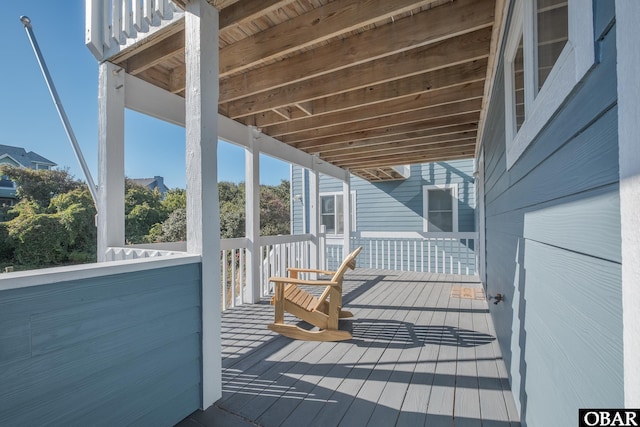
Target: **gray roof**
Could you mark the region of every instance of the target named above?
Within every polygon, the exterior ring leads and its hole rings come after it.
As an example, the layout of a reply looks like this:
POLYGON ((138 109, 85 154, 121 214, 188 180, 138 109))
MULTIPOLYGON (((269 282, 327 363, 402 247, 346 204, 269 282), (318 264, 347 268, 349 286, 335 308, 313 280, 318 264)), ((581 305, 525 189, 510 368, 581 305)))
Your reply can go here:
POLYGON ((57 164, 49 160, 38 154, 31 151, 27 152, 24 148, 5 145, 0 145, 0 157, 7 155, 17 162, 23 167, 34 168, 35 164, 42 164, 52 166, 57 166, 57 164))

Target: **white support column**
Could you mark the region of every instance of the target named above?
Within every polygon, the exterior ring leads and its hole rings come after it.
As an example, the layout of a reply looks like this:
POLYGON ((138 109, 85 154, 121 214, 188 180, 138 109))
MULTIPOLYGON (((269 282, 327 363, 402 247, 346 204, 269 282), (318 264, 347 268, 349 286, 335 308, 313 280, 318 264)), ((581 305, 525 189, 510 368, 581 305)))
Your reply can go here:
POLYGON ((344 231, 343 254, 343 259, 349 253, 351 252, 350 243, 351 231, 351 224, 352 208, 355 209, 355 206, 351 207, 351 189, 350 176, 351 175, 347 174, 347 179, 343 183, 343 215, 344 213, 343 222, 344 231))
POLYGON ((220 228, 217 177, 217 138, 219 85, 218 72, 219 67, 218 54, 218 11, 205 0, 192 0, 187 3, 185 18, 186 100, 187 235, 187 253, 202 255, 202 263, 202 408, 206 409, 221 397, 221 300, 220 228))
POLYGON ((124 246, 125 227, 124 204, 124 146, 125 70, 109 62, 105 62, 99 65, 99 91, 98 95, 99 131, 99 147, 98 154, 99 166, 98 177, 99 185, 98 192, 97 251, 97 258, 99 262, 105 261, 105 253, 108 247, 115 246, 124 246))
POLYGON ((616 18, 618 102, 620 196, 622 275, 623 336, 624 378, 624 390, 625 408, 640 408, 640 329, 640 254, 640 170, 640 121, 640 81, 636 73, 640 66, 640 51, 638 47, 640 35, 637 30, 637 25, 640 20, 640 2, 625 0, 615 0, 616 18))
POLYGON ((311 248, 310 259, 310 264, 311 268, 324 268, 319 263, 320 258, 319 247, 320 249, 319 234, 320 229, 319 188, 319 171, 315 170, 309 170, 309 232, 314 238, 311 248))
POLYGON ((259 302, 261 294, 260 271, 260 178, 260 164, 259 159, 260 153, 257 141, 258 133, 257 129, 252 126, 248 126, 249 140, 249 145, 245 150, 245 201, 246 219, 245 224, 246 236, 248 240, 246 279, 247 284, 245 298, 244 302, 255 303, 259 302))

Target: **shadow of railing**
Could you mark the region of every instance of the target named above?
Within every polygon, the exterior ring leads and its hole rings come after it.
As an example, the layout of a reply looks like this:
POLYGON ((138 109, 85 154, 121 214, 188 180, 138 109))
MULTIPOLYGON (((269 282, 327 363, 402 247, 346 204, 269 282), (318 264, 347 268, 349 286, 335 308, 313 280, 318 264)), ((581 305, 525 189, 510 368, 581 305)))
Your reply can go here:
POLYGON ((471 330, 451 326, 425 325, 417 325, 413 323, 393 320, 371 319, 356 319, 345 322, 345 326, 352 331, 353 338, 352 342, 360 346, 390 348, 405 348, 420 347, 429 344, 469 348, 488 344, 495 340, 494 336, 471 330))

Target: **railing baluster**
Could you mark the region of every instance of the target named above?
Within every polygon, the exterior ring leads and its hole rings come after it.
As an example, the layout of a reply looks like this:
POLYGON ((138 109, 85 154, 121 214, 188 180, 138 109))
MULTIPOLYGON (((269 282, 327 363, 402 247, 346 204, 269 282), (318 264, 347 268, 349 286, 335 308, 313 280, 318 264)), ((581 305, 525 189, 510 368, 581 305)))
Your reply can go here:
POLYGON ((128 38, 133 38, 137 35, 133 26, 133 14, 132 1, 135 2, 135 0, 124 0, 122 10, 122 18, 123 26, 122 30, 125 37, 128 38))

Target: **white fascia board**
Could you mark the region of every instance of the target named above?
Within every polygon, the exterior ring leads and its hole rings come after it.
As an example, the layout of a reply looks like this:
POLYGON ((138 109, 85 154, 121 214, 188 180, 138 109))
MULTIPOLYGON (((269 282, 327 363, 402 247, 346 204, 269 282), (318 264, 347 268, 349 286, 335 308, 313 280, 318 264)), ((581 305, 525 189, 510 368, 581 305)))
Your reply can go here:
MULTIPOLYGON (((157 87, 127 73, 124 81, 126 85, 125 98, 125 106, 130 109, 179 126, 185 127, 185 100, 181 97, 157 87)), ((311 170, 316 170, 325 175, 335 178, 344 182, 349 178, 349 172, 293 147, 265 134, 259 133, 256 128, 258 145, 260 152, 287 162, 295 164, 311 170)), ((243 124, 218 114, 218 136, 220 140, 235 144, 246 148, 250 147, 249 134, 249 127, 243 124)))
POLYGON ((125 74, 125 107, 138 112, 185 128, 185 115, 186 108, 185 99, 177 95, 162 89, 134 76, 129 74, 125 74))

